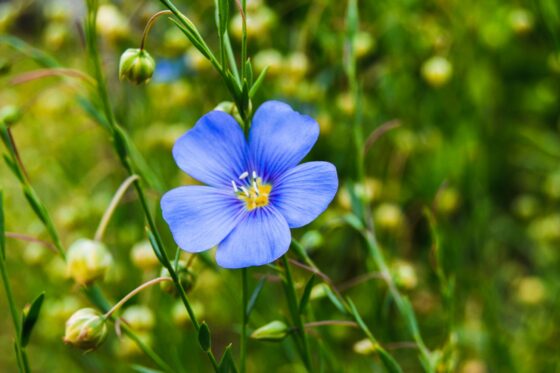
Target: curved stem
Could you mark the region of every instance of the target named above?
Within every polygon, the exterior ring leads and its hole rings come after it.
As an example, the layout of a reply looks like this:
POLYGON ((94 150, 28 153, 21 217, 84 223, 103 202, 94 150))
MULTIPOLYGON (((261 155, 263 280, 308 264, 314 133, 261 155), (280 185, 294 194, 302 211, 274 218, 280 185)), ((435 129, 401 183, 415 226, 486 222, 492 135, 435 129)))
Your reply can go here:
POLYGON ((169 10, 163 10, 158 12, 151 16, 146 25, 144 29, 143 35, 141 40, 140 49, 140 50, 144 50, 145 42, 150 31, 153 26, 153 25, 157 18, 158 18, 162 15, 167 14, 174 14, 169 10))
POLYGON ((108 318, 134 296, 145 289, 158 283, 166 281, 172 281, 171 277, 158 277, 147 282, 139 286, 133 290, 124 297, 109 310, 105 313, 104 318, 108 318))
POLYGON ((124 181, 118 189, 105 212, 100 222, 95 234, 94 239, 96 241, 102 241, 103 236, 107 226, 118 204, 124 195, 127 190, 133 182, 140 178, 136 175, 131 175, 124 181))

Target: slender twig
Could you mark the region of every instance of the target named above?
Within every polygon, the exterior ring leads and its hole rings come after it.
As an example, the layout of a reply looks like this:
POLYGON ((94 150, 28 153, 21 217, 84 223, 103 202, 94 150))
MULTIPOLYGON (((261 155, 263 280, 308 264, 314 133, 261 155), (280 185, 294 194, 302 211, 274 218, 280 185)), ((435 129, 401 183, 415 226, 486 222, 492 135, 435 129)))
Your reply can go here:
POLYGON ((306 323, 304 324, 304 328, 313 328, 323 326, 346 326, 350 327, 357 328, 359 327, 357 323, 353 321, 335 320, 321 320, 323 321, 318 321, 306 323))
POLYGON ((6 129, 10 143, 10 145, 13 151, 13 155, 15 158, 26 180, 29 181, 29 177, 25 167, 24 166, 17 147, 11 130, 10 127, 6 127, 8 128, 6 129))
POLYGON ((375 142, 387 132, 395 128, 400 127, 401 123, 400 119, 394 119, 389 121, 382 124, 373 131, 366 140, 364 146, 364 154, 367 154, 375 142))
POLYGON ((306 270, 318 276, 324 280, 338 297, 342 299, 342 296, 340 292, 334 284, 332 280, 327 275, 322 272, 317 268, 303 264, 293 259, 288 259, 290 263, 294 264, 296 266, 306 270))
POLYGON ((108 207, 103 215, 95 234, 94 240, 98 241, 102 241, 104 233, 109 222, 118 204, 130 186, 135 181, 140 178, 136 175, 131 175, 123 182, 116 192, 108 207))
POLYGON ((346 282, 339 285, 338 287, 341 292, 343 292, 351 288, 373 279, 384 279, 384 277, 381 273, 375 272, 369 272, 356 277, 346 282))
POLYGON ((24 234, 12 232, 6 232, 5 235, 6 237, 18 240, 29 242, 37 243, 50 250, 54 253, 56 254, 58 253, 54 245, 50 242, 31 236, 24 234))
POLYGON ((46 68, 44 69, 38 69, 21 74, 16 76, 10 80, 10 84, 17 85, 44 78, 48 77, 57 76, 63 76, 80 79, 89 84, 95 86, 96 82, 91 76, 81 71, 76 69, 66 68, 46 68))
POLYGON ((116 311, 121 307, 129 300, 143 290, 158 283, 168 281, 172 281, 171 277, 159 277, 154 279, 153 279, 144 283, 133 290, 124 297, 109 310, 105 313, 104 318, 109 318, 116 311))

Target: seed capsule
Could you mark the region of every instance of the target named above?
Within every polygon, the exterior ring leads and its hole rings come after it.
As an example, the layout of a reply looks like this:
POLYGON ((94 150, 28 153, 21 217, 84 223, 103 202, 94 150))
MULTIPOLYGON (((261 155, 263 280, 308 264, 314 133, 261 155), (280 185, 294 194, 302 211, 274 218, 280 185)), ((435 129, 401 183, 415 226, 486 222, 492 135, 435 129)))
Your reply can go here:
POLYGON ((156 64, 154 60, 146 50, 141 49, 129 48, 121 56, 119 66, 119 78, 122 80, 126 79, 137 84, 141 84, 149 82, 154 72, 156 64))
POLYGON ((74 313, 67 321, 65 330, 64 343, 71 345, 84 350, 93 350, 99 347, 105 340, 107 336, 107 330, 106 319, 97 310, 90 308, 83 308, 74 313))

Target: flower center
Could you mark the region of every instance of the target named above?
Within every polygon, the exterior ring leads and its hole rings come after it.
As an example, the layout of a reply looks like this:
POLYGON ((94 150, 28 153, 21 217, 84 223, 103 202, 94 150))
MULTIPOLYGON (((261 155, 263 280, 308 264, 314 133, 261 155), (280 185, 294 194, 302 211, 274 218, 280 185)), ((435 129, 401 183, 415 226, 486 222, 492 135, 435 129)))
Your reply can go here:
POLYGON ((262 178, 258 176, 254 170, 250 178, 249 172, 245 171, 238 177, 239 181, 232 180, 232 185, 234 192, 238 198, 246 203, 246 208, 250 211, 255 209, 255 208, 267 206, 269 203, 269 197, 272 187, 270 184, 263 184, 262 178))

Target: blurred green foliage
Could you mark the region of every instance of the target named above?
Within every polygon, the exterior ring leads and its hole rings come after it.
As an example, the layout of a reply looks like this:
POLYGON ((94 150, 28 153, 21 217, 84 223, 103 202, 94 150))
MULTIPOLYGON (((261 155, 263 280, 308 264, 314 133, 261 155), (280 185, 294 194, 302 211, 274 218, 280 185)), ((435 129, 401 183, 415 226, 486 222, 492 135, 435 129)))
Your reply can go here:
MULTIPOLYGON (((400 124, 375 141, 366 156, 367 181, 358 184, 350 131, 355 105, 343 70, 346 3, 328 0, 271 2, 248 0, 249 55, 257 72, 269 65, 267 76, 252 106, 269 99, 282 99, 319 120, 322 135, 308 159, 332 161, 337 166, 342 187, 334 204, 316 223, 294 232, 322 270, 353 301, 377 339, 394 355, 406 372, 421 371, 415 349, 404 348, 411 339, 373 268, 361 238, 339 220, 351 209, 351 196, 360 195, 369 202, 380 242, 403 293, 410 297, 428 348, 437 350, 445 343, 451 329, 456 331, 457 372, 551 372, 559 370, 560 215, 560 7, 554 0, 465 2, 449 0, 360 1, 359 8, 361 21, 354 48, 358 56, 358 79, 363 93, 363 121, 367 136, 385 123, 400 124), (444 275, 454 278, 453 307, 444 302, 434 262, 433 239, 424 208, 433 209, 444 275)), ((80 79, 48 77, 15 84, 30 77, 26 73, 58 61, 62 66, 87 71, 88 65, 81 28, 85 6, 78 1, 0 1, 0 106, 16 105, 23 115, 11 129, 33 186, 49 210, 67 248, 79 238, 92 238, 103 213, 125 176, 105 132, 77 102, 90 88, 80 79), (15 47, 11 35, 47 54, 15 47)), ((163 17, 153 28, 146 45, 158 66, 151 83, 142 87, 118 81, 119 56, 125 49, 138 47, 146 20, 161 8, 159 2, 124 0, 104 3, 97 16, 104 67, 118 122, 126 129, 165 190, 194 181, 177 169, 171 156, 171 145, 203 114, 230 97, 219 76, 174 26, 163 17)), ((107 342, 96 352, 85 354, 62 344, 65 322, 74 311, 89 304, 68 277, 63 261, 39 244, 6 239, 7 264, 16 299, 21 306, 45 290, 45 302, 28 350, 34 371, 130 371, 130 364, 151 365, 130 340, 111 332, 107 342)), ((192 371, 210 370, 185 313, 175 298, 155 287, 132 299, 129 325, 172 366, 192 371)), ((139 284, 158 275, 161 270, 145 248, 144 220, 135 193, 129 192, 104 235, 115 261, 101 286, 115 303, 139 284)), ((241 320, 241 279, 238 271, 218 270, 209 258, 198 259, 192 265, 196 280, 190 294, 201 320, 208 320, 218 356, 231 341, 236 352, 241 320)), ((310 333, 315 358, 323 371, 346 372, 381 371, 380 362, 355 344, 363 338, 358 329, 334 326, 313 329, 310 333)), ((25 201, 17 181, 2 162, 0 166, 0 187, 4 190, 6 231, 48 239, 45 231, 25 201)), ((260 277, 268 276, 249 323, 250 332, 274 320, 290 319, 277 277, 266 267, 250 269, 249 286, 254 289, 260 277)), ((250 340, 248 371, 303 371, 291 339, 277 344, 250 340)), ((212 48, 217 46, 213 2, 175 2, 193 21, 212 48)), ((0 371, 16 371, 12 325, 6 316, 0 322, 0 371)), ((306 317, 318 320, 340 319, 340 314, 317 285, 312 292, 306 317)), ((230 28, 234 49, 239 50, 241 20, 232 4, 230 28)), ((294 267, 294 277, 302 293, 310 273, 294 267)), ((150 204, 156 209, 161 191, 152 190, 150 204)), ((174 243, 160 218, 159 222, 169 247, 174 243)), ((0 310, 9 309, 2 295, 0 310)))

